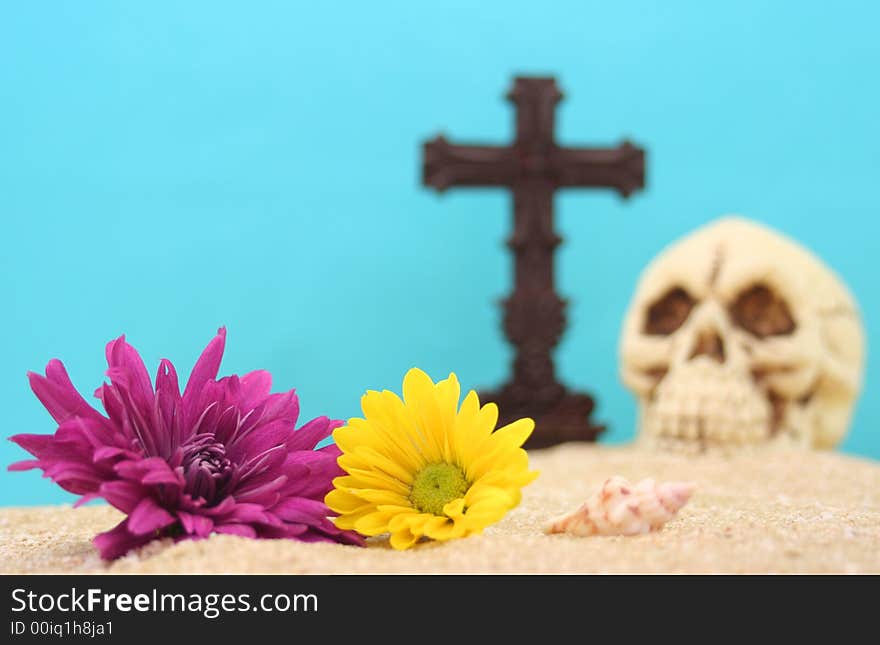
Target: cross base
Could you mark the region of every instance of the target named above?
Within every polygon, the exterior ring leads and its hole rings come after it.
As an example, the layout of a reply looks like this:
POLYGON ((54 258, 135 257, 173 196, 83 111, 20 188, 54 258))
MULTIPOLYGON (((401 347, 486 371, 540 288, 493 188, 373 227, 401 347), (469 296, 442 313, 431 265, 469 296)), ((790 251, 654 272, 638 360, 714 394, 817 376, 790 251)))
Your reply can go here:
POLYGON ((523 398, 521 393, 514 392, 508 386, 496 391, 479 392, 480 403, 493 402, 499 406, 499 428, 522 417, 531 417, 536 423, 535 429, 525 444, 525 449, 538 449, 569 441, 594 441, 606 428, 602 425, 596 425, 591 422, 590 418, 595 406, 593 398, 588 394, 563 390, 562 396, 550 402, 539 402, 523 398))

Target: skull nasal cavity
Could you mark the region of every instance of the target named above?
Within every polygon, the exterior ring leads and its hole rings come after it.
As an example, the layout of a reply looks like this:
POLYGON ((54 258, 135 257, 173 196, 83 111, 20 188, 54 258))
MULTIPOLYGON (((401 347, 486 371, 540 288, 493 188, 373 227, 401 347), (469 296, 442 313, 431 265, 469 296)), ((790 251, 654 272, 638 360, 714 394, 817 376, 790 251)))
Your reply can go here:
POLYGON ((691 359, 701 356, 707 356, 721 363, 725 361, 725 351, 723 342, 719 335, 714 331, 708 331, 701 333, 693 350, 690 356, 691 359))

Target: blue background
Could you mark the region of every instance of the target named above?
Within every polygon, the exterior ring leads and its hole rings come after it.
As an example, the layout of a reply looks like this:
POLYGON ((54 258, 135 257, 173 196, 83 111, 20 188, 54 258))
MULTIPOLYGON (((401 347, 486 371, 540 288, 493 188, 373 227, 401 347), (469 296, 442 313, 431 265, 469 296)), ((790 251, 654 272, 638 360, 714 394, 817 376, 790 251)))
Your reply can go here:
MULTIPOLYGON (((297 387, 305 415, 356 415, 365 388, 399 388, 405 369, 417 364, 439 378, 454 369, 467 387, 500 382, 510 355, 499 332, 496 302, 508 289, 510 261, 502 244, 509 227, 509 197, 502 191, 454 191, 441 198, 419 186, 420 142, 442 130, 459 141, 507 141, 513 114, 502 98, 514 73, 555 73, 568 97, 559 109, 558 136, 565 143, 610 144, 627 135, 649 149, 649 188, 626 203, 606 191, 570 191, 557 198, 558 225, 566 240, 558 256, 558 287, 571 300, 569 332, 558 350, 559 370, 566 383, 598 394, 598 418, 612 425, 604 440, 618 442, 634 436, 635 404, 618 381, 616 349, 619 325, 641 267, 668 242, 720 214, 739 211, 804 241, 843 275, 862 305, 870 341, 880 336, 880 294, 875 286, 880 245, 880 129, 878 4, 866 2, 583 2, 420 2, 278 3, 154 2, 7 2, 0 11, 0 306, 2 433, 51 432, 55 426, 28 389, 24 373, 57 356, 66 362, 74 382, 88 397, 103 378, 103 344, 124 331, 154 371, 160 357, 170 357, 184 374, 221 323, 230 329, 223 374, 263 367, 273 372, 277 389, 297 387)), ((844 451, 880 458, 880 358, 869 359, 866 388, 844 451)), ((71 499, 34 473, 0 474, 3 504, 53 503, 71 499)), ((4 465, 26 455, 3 441, 0 460, 4 465)))

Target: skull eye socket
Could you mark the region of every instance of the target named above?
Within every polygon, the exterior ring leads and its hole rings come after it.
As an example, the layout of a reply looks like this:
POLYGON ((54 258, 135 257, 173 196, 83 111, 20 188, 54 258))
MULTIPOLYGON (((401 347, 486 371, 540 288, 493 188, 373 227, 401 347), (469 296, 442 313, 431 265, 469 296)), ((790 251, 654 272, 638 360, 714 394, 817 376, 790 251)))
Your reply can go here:
POLYGON ((756 284, 742 291, 734 300, 729 309, 732 320, 737 325, 758 338, 791 334, 796 326, 790 310, 785 300, 778 295, 765 284, 756 284))
POLYGON ((696 303, 687 291, 680 287, 674 287, 668 291, 648 308, 644 328, 645 333, 651 335, 670 335, 684 324, 696 303))

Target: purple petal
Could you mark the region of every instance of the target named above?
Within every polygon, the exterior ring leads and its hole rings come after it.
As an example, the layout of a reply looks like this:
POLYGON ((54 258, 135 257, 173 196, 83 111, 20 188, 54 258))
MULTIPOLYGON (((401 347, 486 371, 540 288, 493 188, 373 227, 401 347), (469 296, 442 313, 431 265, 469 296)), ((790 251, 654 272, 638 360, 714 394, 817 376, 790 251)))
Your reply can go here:
POLYGON ((273 477, 277 477, 281 473, 277 472, 285 461, 287 456, 286 448, 283 444, 274 447, 252 458, 247 462, 239 464, 239 481, 238 490, 253 487, 273 477))
POLYGON ((27 373, 32 390, 56 422, 61 423, 75 416, 92 417, 100 417, 99 413, 87 403, 74 387, 62 362, 54 358, 47 364, 44 376, 31 372, 27 373))
POLYGON ((289 539, 294 538, 308 531, 309 527, 303 524, 287 523, 282 523, 277 526, 260 526, 258 533, 261 538, 274 539, 289 539))
POLYGON ((242 394, 242 390, 241 381, 237 375, 231 375, 220 379, 216 382, 223 386, 222 399, 226 404, 235 404, 240 401, 242 394))
POLYGON ((327 517, 331 512, 327 506, 322 502, 314 500, 302 498, 292 498, 284 501, 272 508, 272 512, 285 521, 305 523, 310 524, 327 517))
POLYGON ((154 394, 150 377, 141 357, 135 348, 127 343, 124 335, 107 344, 105 352, 108 365, 107 374, 114 385, 119 385, 130 393, 134 402, 138 407, 141 413, 146 416, 150 409, 154 394))
POLYGON ((336 461, 338 450, 328 451, 323 449, 319 450, 298 451, 289 453, 282 469, 288 475, 289 483, 284 490, 284 495, 318 499, 322 499, 333 487, 332 482, 334 478, 345 474, 336 461))
POLYGON ((239 428, 241 417, 241 412, 237 407, 231 406, 220 413, 213 425, 213 433, 218 441, 227 445, 233 442, 239 428))
POLYGON ((127 420, 128 412, 120 391, 116 388, 107 384, 103 384, 95 390, 95 397, 101 401, 105 411, 110 420, 117 428, 121 428, 127 420))
POLYGON ((179 384, 176 371, 172 363, 166 359, 162 359, 156 375, 156 392, 169 395, 172 400, 176 400, 180 398, 179 384))
POLYGON ((289 421, 293 424, 297 421, 300 409, 298 397, 294 389, 290 391, 269 395, 263 403, 263 413, 261 418, 266 421, 278 419, 283 419, 289 421))
POLYGON ((213 531, 214 523, 212 519, 201 515, 188 513, 178 510, 177 515, 185 532, 188 534, 195 535, 199 537, 207 537, 213 531))
POLYGON ((133 482, 125 481, 111 481, 102 483, 99 488, 98 492, 100 496, 113 506, 124 513, 129 514, 137 505, 146 493, 146 489, 142 486, 133 482))
POLYGON ((60 424, 52 438, 51 449, 63 443, 67 449, 79 449, 83 455, 91 455, 93 448, 115 443, 116 437, 109 433, 100 421, 81 417, 73 417, 60 424))
POLYGON ((315 542, 333 542, 358 546, 365 546, 365 539, 353 531, 341 531, 327 521, 327 526, 320 529, 316 529, 312 527, 306 532, 296 537, 299 541, 312 543, 315 542))
POLYGON ((251 526, 243 524, 230 523, 216 526, 213 530, 217 533, 228 534, 249 538, 257 538, 257 531, 251 526))
POLYGON ((332 420, 327 417, 323 416, 314 419, 305 424, 293 433, 288 441, 288 447, 293 450, 308 450, 312 449, 321 441, 327 438, 334 429, 344 424, 344 422, 339 420, 332 420))
MULTIPOLYGON (((51 479, 63 489, 77 495, 81 495, 97 491, 101 483, 102 475, 96 470, 90 469, 79 462, 63 461, 50 461, 40 460, 36 466, 44 470, 43 476, 51 479)), ((18 462, 12 470, 23 470, 25 462, 18 462)))
POLYGON ((120 445, 127 448, 123 434, 115 432, 113 426, 104 417, 92 418, 86 418, 77 416, 59 425, 54 438, 60 441, 69 439, 79 442, 86 441, 89 449, 98 448, 109 445, 120 445))
POLYGON ((176 520, 168 511, 161 507, 151 497, 144 497, 132 511, 128 519, 128 530, 135 535, 145 535, 166 527, 174 523, 176 520))
MULTIPOLYGON (((192 370, 182 397, 184 407, 190 407, 198 397, 205 383, 215 380, 221 363, 225 345, 226 331, 225 327, 221 327, 216 335, 209 343, 198 359, 192 370)), ((191 415, 195 410, 189 410, 191 415)))
POLYGON ((138 459, 140 456, 132 451, 114 446, 104 446, 95 450, 93 454, 93 461, 97 462, 106 460, 121 456, 128 459, 138 459))
POLYGON ((240 463, 245 462, 273 448, 285 445, 294 431, 293 424, 285 420, 277 420, 270 423, 257 426, 245 436, 236 438, 233 442, 227 445, 227 450, 230 458, 240 463))
POLYGON ((70 484, 74 482, 80 482, 88 486, 88 490, 83 492, 91 492, 97 490, 102 478, 100 472, 90 464, 86 464, 76 461, 71 461, 59 460, 47 465, 44 470, 45 476, 49 477, 58 484, 70 484))
POLYGON ((263 370, 255 370, 241 377, 240 381, 241 389, 239 406, 244 410, 251 410, 269 396, 271 388, 272 380, 271 374, 267 371, 263 370))
POLYGON ((148 483, 147 478, 153 479, 155 483, 178 483, 178 478, 165 460, 157 457, 142 459, 121 462, 115 465, 114 469, 117 474, 124 479, 138 481, 142 483, 148 483))
POLYGON ((332 480, 336 477, 345 474, 339 469, 334 471, 328 476, 326 472, 310 473, 308 476, 302 477, 293 482, 281 492, 286 496, 293 496, 314 499, 323 499, 333 488, 332 480))
POLYGON ((162 433, 160 444, 161 455, 169 455, 182 442, 182 432, 180 420, 177 411, 180 406, 181 398, 176 371, 170 361, 162 358, 156 377, 156 392, 154 406, 154 419, 158 427, 156 431, 162 433))
POLYGON ((279 524, 275 516, 267 512, 265 505, 261 504, 243 503, 238 503, 231 513, 224 517, 224 521, 228 522, 243 523, 257 523, 275 525, 279 524))
POLYGON ((39 460, 21 460, 23 461, 15 462, 7 467, 8 471, 15 472, 25 471, 30 469, 37 468, 43 466, 39 460))
POLYGON ((93 539, 93 543, 99 551, 102 558, 106 560, 112 560, 122 556, 131 550, 143 545, 152 540, 154 536, 135 536, 127 529, 128 521, 128 517, 112 529, 106 532, 100 534, 93 539))
POLYGON ((8 439, 21 447, 35 456, 40 457, 50 448, 54 441, 54 435, 34 434, 17 434, 8 439))
POLYGON ((154 402, 153 398, 143 401, 138 401, 130 389, 119 382, 109 385, 104 385, 96 391, 96 395, 101 400, 108 415, 118 434, 123 437, 125 445, 136 445, 147 454, 152 455, 158 454, 155 432, 154 415, 154 402))
POLYGON ((258 486, 251 485, 235 490, 235 497, 237 501, 242 502, 266 503, 266 497, 276 492, 282 488, 287 481, 286 475, 280 475, 269 481, 258 486))
POLYGON ((203 509, 203 513, 217 518, 225 516, 233 510, 235 506, 235 500, 231 497, 225 497, 220 503, 215 506, 203 509))
MULTIPOLYGON (((360 546, 365 546, 365 542, 362 536, 353 531, 348 531, 337 528, 330 520, 325 518, 320 521, 318 525, 312 525, 312 531, 326 536, 332 541, 360 546)), ((319 542, 324 540, 315 540, 319 542)))
POLYGON ((156 485, 163 484, 183 488, 185 484, 185 480, 183 476, 170 468, 160 469, 162 468, 156 468, 143 475, 141 482, 146 485, 156 485))
POLYGON ((95 499, 100 499, 101 497, 100 493, 88 493, 79 498, 73 505, 73 508, 77 508, 95 499))
POLYGON ((98 421, 74 417, 62 423, 54 435, 16 435, 10 439, 39 458, 14 464, 13 470, 23 470, 29 467, 41 467, 44 471, 44 476, 49 477, 67 491, 82 494, 95 491, 108 472, 106 468, 93 464, 92 449, 88 432, 83 429, 98 421))
POLYGON ((315 449, 315 452, 331 456, 334 460, 339 457, 343 453, 335 443, 331 443, 321 448, 315 449))
POLYGON ((326 468, 336 464, 337 459, 342 452, 335 445, 331 445, 318 450, 307 449, 288 452, 284 467, 285 469, 296 465, 303 465, 313 470, 317 469, 326 468))

